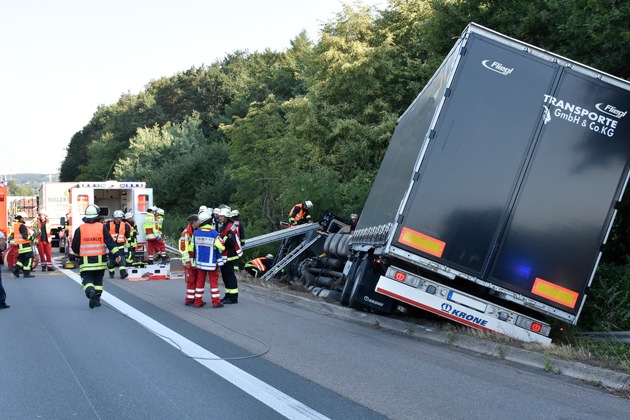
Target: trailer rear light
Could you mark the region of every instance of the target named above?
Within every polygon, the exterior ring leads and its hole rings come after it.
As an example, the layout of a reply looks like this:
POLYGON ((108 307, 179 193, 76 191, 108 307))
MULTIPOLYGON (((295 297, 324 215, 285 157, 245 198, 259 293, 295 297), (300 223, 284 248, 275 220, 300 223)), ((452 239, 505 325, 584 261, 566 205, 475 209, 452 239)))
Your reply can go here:
POLYGON ((405 273, 398 271, 397 271, 394 276, 394 279, 400 282, 404 282, 407 276, 405 273))
POLYGON ((518 316, 515 324, 520 327, 545 336, 548 336, 550 332, 550 327, 539 322, 520 316, 518 316))

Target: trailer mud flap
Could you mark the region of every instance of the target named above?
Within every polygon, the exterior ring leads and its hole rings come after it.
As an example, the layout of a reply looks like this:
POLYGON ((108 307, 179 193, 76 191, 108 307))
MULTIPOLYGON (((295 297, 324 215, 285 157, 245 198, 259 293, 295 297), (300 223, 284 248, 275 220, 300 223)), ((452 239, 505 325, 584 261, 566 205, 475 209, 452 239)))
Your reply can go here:
POLYGON ((380 276, 375 291, 397 300, 476 329, 487 332, 494 332, 528 342, 535 342, 546 345, 551 344, 551 339, 547 337, 528 331, 513 324, 499 319, 489 314, 480 312, 447 299, 404 284, 384 276, 380 276))
POLYGON ((358 308, 362 306, 366 306, 385 313, 391 313, 395 302, 392 298, 382 295, 375 290, 378 279, 378 274, 375 275, 369 268, 370 262, 366 257, 361 263, 357 271, 357 277, 349 298, 351 307, 358 308))

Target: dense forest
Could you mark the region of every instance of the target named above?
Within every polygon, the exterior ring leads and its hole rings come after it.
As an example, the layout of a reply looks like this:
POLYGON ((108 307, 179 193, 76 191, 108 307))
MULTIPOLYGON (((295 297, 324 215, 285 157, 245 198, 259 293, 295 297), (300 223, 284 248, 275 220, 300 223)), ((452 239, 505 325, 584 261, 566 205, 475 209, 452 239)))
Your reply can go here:
MULTIPOLYGON (((609 0, 391 0, 382 11, 356 4, 344 5, 334 18, 322 25, 318 40, 309 39, 305 33, 297 34, 286 51, 235 51, 208 66, 190 68, 174 75, 151 81, 139 94, 123 94, 116 104, 99 106, 85 126, 70 139, 60 173, 60 181, 101 180, 110 179, 146 181, 154 190, 157 205, 166 210, 174 236, 183 228, 185 217, 203 205, 215 207, 222 202, 240 210, 250 237, 276 229, 294 203, 307 199, 315 204, 316 215, 328 210, 344 219, 352 212, 360 213, 397 120, 425 85, 466 25, 471 21, 625 79, 630 75, 630 1, 609 0)), ((617 270, 612 277, 624 275, 627 309, 630 272, 625 263, 630 251, 629 205, 624 203, 604 259, 617 270)), ((596 298, 590 301, 595 305, 611 305, 596 298)))

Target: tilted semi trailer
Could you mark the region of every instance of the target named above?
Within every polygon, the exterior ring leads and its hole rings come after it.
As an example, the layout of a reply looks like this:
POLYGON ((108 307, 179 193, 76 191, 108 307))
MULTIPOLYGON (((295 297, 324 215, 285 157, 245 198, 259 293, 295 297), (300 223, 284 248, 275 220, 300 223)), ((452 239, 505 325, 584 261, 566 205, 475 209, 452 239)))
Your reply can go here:
POLYGON ((471 23, 465 30, 433 77, 399 120, 349 246, 352 255, 344 270, 346 281, 341 302, 356 307, 366 306, 385 313, 404 308, 417 307, 483 331, 492 331, 526 341, 550 343, 548 316, 573 324, 577 322, 628 179, 630 150, 630 84, 623 80, 471 23))

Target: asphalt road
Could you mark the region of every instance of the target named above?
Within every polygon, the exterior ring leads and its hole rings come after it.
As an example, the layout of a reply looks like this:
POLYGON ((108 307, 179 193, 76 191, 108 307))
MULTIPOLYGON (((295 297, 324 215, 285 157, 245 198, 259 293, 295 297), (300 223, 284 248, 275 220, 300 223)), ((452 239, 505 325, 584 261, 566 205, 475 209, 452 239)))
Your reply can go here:
POLYGON ((184 280, 143 281, 107 280, 103 306, 90 311, 80 286, 63 272, 37 273, 34 279, 14 279, 3 266, 3 280, 11 309, 0 311, 0 418, 97 419, 264 418, 403 419, 494 419, 515 418, 628 419, 630 402, 577 380, 424 340, 419 340, 328 316, 324 304, 320 310, 307 310, 241 283, 239 304, 217 309, 184 307, 184 280))

